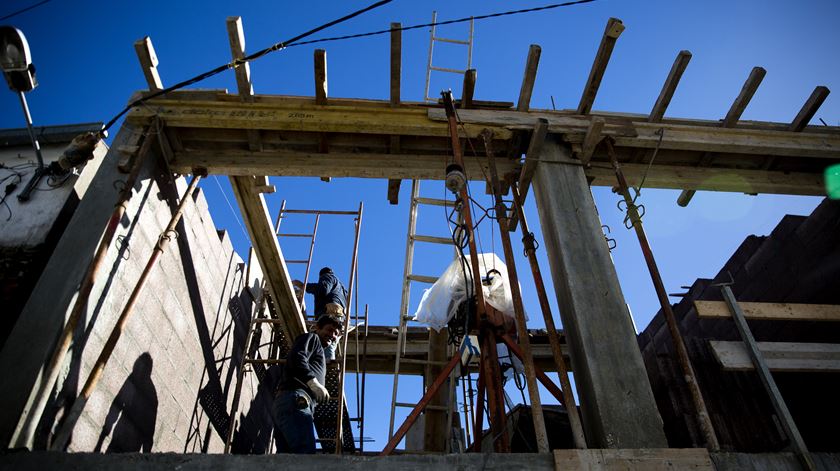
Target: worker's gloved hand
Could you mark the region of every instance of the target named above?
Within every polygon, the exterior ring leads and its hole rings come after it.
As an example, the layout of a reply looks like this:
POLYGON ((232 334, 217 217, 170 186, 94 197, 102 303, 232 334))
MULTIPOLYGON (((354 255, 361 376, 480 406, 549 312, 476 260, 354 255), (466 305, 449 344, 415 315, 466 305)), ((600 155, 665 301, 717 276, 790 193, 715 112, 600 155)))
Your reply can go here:
POLYGON ((321 403, 327 402, 331 398, 327 390, 316 378, 313 378, 307 381, 307 385, 313 393, 315 397, 316 402, 321 403))

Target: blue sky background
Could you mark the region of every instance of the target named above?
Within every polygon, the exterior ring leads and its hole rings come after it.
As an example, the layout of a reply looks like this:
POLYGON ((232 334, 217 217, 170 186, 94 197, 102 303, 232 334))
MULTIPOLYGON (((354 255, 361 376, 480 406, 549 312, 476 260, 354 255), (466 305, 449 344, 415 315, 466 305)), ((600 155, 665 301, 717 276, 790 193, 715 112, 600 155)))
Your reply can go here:
MULTIPOLYGON (((831 125, 840 125, 840 76, 837 59, 840 31, 836 26, 840 5, 837 1, 634 1, 600 0, 594 3, 476 22, 473 65, 478 71, 475 99, 516 101, 529 44, 540 44, 543 53, 530 107, 550 109, 552 95, 558 109, 576 108, 608 17, 622 18, 627 30, 619 38, 593 109, 648 114, 679 50, 688 49, 694 55, 665 116, 721 120, 754 66, 763 66, 768 72, 742 119, 790 122, 816 85, 826 85, 833 91, 816 115, 831 125)), ((148 34, 156 48, 163 85, 170 85, 231 60, 224 19, 242 15, 249 54, 367 5, 361 1, 280 2, 274 1, 167 1, 123 2, 54 0, 4 22, 22 29, 29 41, 41 86, 27 95, 36 126, 107 120, 122 109, 132 92, 146 87, 132 43, 148 34)), ((702 277, 712 277, 746 236, 767 234, 784 214, 809 214, 820 198, 699 192, 687 209, 676 206, 677 191, 645 190, 640 201, 648 208, 644 223, 669 293, 702 277)), ((359 301, 369 305, 372 324, 396 325, 399 310, 410 184, 403 183, 398 207, 387 204, 385 180, 334 179, 330 184, 316 179, 272 177, 278 193, 265 196, 273 216, 286 198, 288 208, 355 209, 364 200, 365 209, 360 250, 359 301)), ((315 47, 327 49, 329 96, 386 99, 389 93, 389 35, 292 48, 261 58, 250 66, 256 94, 314 95, 312 56, 315 47)), ((639 330, 644 328, 659 306, 634 234, 624 229, 616 198, 606 187, 592 189, 603 221, 619 244, 612 253, 625 296, 639 330)), ((539 1, 398 1, 316 35, 322 37, 385 29, 393 20, 405 26, 429 22, 435 9, 439 20, 545 5, 539 1)), ((349 270, 353 228, 351 218, 325 217, 321 222, 314 266, 331 265, 345 281, 349 270)), ((212 177, 201 183, 217 226, 228 230, 238 252, 247 260, 248 243, 227 179, 212 177)), ((427 28, 403 32, 402 99, 415 102, 422 99, 429 39, 427 28)), ((379 450, 385 444, 391 379, 386 376, 368 377, 366 434, 377 441, 366 448, 379 450)), ((536 298, 517 235, 513 240, 531 327, 543 326, 536 298)), ((418 247, 415 273, 440 274, 452 258, 451 249, 418 247)), ((25 126, 14 93, 0 92, 0 129, 25 126)), ((447 232, 442 208, 421 209, 418 232, 445 236, 447 232)), ((461 47, 437 44, 434 65, 463 68, 467 56, 461 47)), ((502 254, 498 234, 487 220, 480 228, 483 250, 502 254)), ((460 96, 461 76, 434 74, 430 94, 449 87, 460 96)), ((232 70, 194 86, 237 90, 232 70)), ((409 402, 419 399, 419 379, 401 380, 400 401, 409 402)), ((464 24, 438 28, 440 37, 465 38, 469 27, 464 24)), ((305 258, 306 247, 282 240, 282 247, 288 259, 305 258)), ((441 182, 424 182, 421 195, 440 198, 445 195, 441 182)), ((301 216, 286 221, 288 232, 304 232, 313 222, 301 216)), ((0 5, 0 17, 32 3, 15 0, 0 5)), ((541 242, 533 197, 527 204, 528 219, 541 242)), ((484 205, 492 204, 478 184, 472 194, 484 205)), ((411 310, 415 310, 422 289, 413 285, 411 310)), ((548 279, 548 263, 541 249, 541 266, 548 279)))

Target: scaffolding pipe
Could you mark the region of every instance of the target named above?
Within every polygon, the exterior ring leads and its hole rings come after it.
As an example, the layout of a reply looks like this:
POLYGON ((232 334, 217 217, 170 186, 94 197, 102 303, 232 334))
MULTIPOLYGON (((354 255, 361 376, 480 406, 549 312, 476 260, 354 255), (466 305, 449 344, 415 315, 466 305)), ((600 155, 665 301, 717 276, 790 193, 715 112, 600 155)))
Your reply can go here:
POLYGON ((93 257, 83 277, 75 302, 47 366, 38 383, 32 390, 31 408, 24 408, 10 442, 10 447, 30 447, 37 427, 70 347, 76 327, 87 304, 98 273, 105 259, 133 192, 134 186, 146 156, 150 151, 152 141, 148 132, 135 159, 117 202, 93 257))
POLYGON ((88 377, 81 392, 74 402, 67 416, 55 437, 50 449, 56 451, 63 450, 67 445, 76 422, 80 416, 102 375, 109 359, 126 326, 135 305, 152 269, 172 238, 171 233, 175 233, 175 227, 181 219, 186 205, 202 177, 201 175, 195 175, 190 183, 168 225, 160 235, 154 249, 127 302, 88 377))
POLYGON ((533 355, 529 339, 513 250, 509 235, 507 211, 500 194, 500 185, 492 145, 493 132, 485 128, 481 133, 489 163, 490 182, 495 203, 495 213, 500 230, 500 234, 506 263, 511 294, 516 322, 515 323, 518 337, 524 354, 523 359, 531 408, 533 425, 539 453, 549 453, 550 451, 542 406, 534 368, 533 355))
POLYGON ((689 388, 694 405, 697 411, 698 421, 705 440, 707 448, 713 451, 720 448, 719 444, 698 384, 684 341, 680 332, 649 242, 646 236, 636 204, 630 194, 628 185, 620 166, 610 137, 606 138, 604 142, 618 182, 617 190, 625 200, 627 214, 636 233, 653 283, 675 347, 684 378, 689 388))
POLYGON ((516 182, 512 180, 510 187, 521 226, 525 248, 525 254, 528 258, 533 276, 538 297, 544 320, 562 391, 564 402, 568 415, 575 446, 580 449, 586 449, 586 442, 579 413, 577 408, 568 374, 568 369, 563 356, 559 336, 552 316, 550 304, 545 290, 545 286, 535 252, 535 248, 527 223, 521 197, 516 182))
POLYGON ((343 446, 343 420, 344 390, 348 336, 347 334, 349 326, 349 309, 352 300, 358 257, 358 250, 363 211, 363 202, 360 202, 357 214, 354 244, 350 270, 350 280, 348 286, 348 299, 346 300, 347 312, 345 312, 344 321, 341 354, 341 366, 339 380, 337 414, 337 421, 335 439, 335 454, 341 455, 343 446))

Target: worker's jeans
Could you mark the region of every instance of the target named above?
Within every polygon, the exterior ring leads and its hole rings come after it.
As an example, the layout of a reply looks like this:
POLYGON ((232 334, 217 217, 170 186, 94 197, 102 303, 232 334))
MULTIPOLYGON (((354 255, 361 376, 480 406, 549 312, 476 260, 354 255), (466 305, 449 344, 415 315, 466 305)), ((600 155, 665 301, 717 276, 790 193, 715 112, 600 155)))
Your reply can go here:
POLYGON ((315 404, 313 400, 301 389, 286 391, 281 391, 274 401, 273 409, 277 439, 278 453, 315 454, 315 441, 313 416, 315 404))

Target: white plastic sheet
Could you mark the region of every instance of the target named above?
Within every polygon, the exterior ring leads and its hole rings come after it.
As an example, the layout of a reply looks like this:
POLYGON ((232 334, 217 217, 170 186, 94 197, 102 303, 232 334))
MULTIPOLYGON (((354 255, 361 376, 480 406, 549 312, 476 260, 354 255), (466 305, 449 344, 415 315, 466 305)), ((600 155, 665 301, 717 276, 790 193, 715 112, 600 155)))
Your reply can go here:
MULTIPOLYGON (((425 290, 414 316, 419 321, 438 331, 445 327, 448 322, 455 314, 460 303, 466 299, 466 282, 464 276, 464 269, 470 276, 472 272, 468 256, 462 268, 462 261, 457 259, 452 262, 431 288, 425 290)), ((479 271, 483 279, 488 278, 489 284, 482 283, 483 293, 487 303, 510 318, 515 319, 509 280, 506 265, 493 253, 478 254, 479 264, 479 271), (495 269, 498 273, 488 273, 495 269)))

